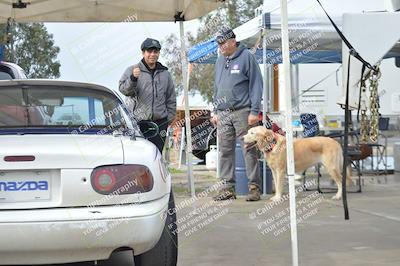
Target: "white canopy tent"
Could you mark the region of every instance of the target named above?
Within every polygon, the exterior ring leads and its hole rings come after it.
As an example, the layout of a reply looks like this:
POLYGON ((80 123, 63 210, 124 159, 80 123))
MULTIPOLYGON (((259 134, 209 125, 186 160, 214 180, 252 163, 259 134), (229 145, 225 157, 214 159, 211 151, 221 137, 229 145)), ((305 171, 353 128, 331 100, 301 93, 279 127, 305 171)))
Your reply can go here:
MULTIPOLYGON (((185 106, 185 119, 187 143, 192 143, 191 136, 191 128, 188 97, 187 70, 187 64, 186 50, 184 38, 184 21, 194 19, 200 17, 221 6, 225 0, 149 0, 145 1, 139 0, 70 0, 66 1, 62 0, 31 0, 27 1, 19 0, 2 0, 0 3, 0 23, 7 23, 8 19, 10 18, 17 22, 147 22, 151 21, 168 22, 180 22, 180 29, 182 66, 185 106)), ((188 176, 192 198, 195 195, 192 162, 192 152, 191 145, 187 145, 188 176)))
POLYGON ((200 17, 209 12, 219 7, 225 1, 217 0, 149 0, 145 1, 139 0, 67 0, 69 1, 61 0, 2 0, 0 3, 0 23, 5 23, 9 17, 14 18, 18 22, 122 22, 127 18, 134 15, 135 21, 147 22, 154 21, 175 21, 175 15, 181 13, 185 16, 185 20, 191 20, 200 17))

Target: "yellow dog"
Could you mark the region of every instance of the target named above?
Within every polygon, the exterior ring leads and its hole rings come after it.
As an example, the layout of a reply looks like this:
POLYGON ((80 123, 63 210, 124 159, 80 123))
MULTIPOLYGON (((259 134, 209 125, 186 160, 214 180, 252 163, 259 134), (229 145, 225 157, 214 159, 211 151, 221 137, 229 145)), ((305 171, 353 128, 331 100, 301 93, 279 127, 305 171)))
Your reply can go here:
MULTIPOLYGON (((327 137, 312 137, 308 138, 294 139, 294 150, 295 172, 301 173, 310 167, 318 163, 322 163, 331 177, 337 184, 338 190, 336 194, 332 199, 340 200, 342 196, 342 177, 341 173, 343 168, 343 156, 342 149, 339 143, 331 138, 327 137)), ((278 202, 282 196, 283 183, 286 172, 287 161, 286 160, 286 138, 262 126, 260 126, 249 129, 247 134, 243 138, 247 147, 256 145, 260 151, 262 151, 270 169, 271 169, 275 186, 275 196, 271 199, 278 202)), ((349 173, 347 177, 348 182, 352 180, 349 173)), ((348 173, 350 169, 348 166, 348 173)))

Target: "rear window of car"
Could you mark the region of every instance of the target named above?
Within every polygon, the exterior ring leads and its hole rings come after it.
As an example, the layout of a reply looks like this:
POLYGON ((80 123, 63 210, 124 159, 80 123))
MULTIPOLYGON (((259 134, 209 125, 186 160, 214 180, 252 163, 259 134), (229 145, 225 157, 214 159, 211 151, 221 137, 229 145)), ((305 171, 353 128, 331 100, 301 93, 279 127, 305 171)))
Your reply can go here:
POLYGON ((0 65, 0 80, 9 80, 14 78, 14 77, 11 70, 7 67, 2 65, 0 65))
POLYGON ((37 86, 21 87, 15 86, 13 87, 0 87, 0 127, 73 127, 82 130, 86 130, 92 128, 107 127, 110 129, 117 127, 127 128, 126 121, 124 120, 123 111, 120 101, 112 93, 84 88, 53 86, 37 86))

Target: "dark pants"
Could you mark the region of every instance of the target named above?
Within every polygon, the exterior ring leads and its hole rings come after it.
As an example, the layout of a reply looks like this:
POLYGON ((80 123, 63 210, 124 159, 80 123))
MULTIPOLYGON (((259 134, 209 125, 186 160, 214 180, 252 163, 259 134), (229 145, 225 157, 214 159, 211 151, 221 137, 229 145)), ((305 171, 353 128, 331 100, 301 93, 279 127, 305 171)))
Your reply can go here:
MULTIPOLYGON (((163 118, 163 119, 157 120, 151 121, 155 123, 156 123, 159 128, 159 133, 155 136, 151 138, 147 139, 151 142, 155 145, 156 145, 160 152, 162 153, 166 137, 168 122, 167 118, 163 118)), ((148 129, 149 128, 145 125, 140 125, 140 129, 142 132, 146 132, 148 129)))

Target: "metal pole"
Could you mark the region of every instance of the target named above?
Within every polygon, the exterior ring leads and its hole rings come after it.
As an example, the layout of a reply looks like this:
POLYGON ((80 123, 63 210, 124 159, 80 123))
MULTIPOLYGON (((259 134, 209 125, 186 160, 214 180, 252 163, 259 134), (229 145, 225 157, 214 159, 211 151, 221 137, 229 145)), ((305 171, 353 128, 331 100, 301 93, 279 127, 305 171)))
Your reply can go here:
POLYGON ((195 195, 194 181, 193 176, 192 153, 192 147, 191 128, 190 113, 189 109, 188 90, 188 68, 187 70, 188 63, 186 53, 186 47, 184 35, 184 26, 183 21, 179 21, 180 29, 181 48, 182 68, 183 83, 184 89, 185 113, 185 118, 186 138, 187 142, 186 143, 186 154, 188 174, 188 179, 189 187, 191 192, 191 196, 194 197, 195 195))
POLYGON ((343 158, 342 181, 342 201, 343 203, 345 220, 349 220, 349 214, 347 200, 346 186, 347 178, 347 167, 349 158, 348 157, 348 142, 349 126, 350 118, 349 114, 351 114, 349 110, 349 97, 350 69, 351 56, 350 54, 348 55, 347 74, 346 92, 345 97, 345 125, 344 129, 343 152, 343 158))
POLYGON ((292 115, 292 100, 290 78, 290 63, 289 44, 288 21, 287 0, 281 0, 282 35, 282 49, 284 74, 283 83, 285 89, 286 105, 286 113, 285 117, 286 131, 287 171, 287 174, 289 181, 290 216, 291 234, 292 256, 292 266, 298 266, 298 251, 297 228, 296 206, 294 174, 295 172, 294 165, 293 142, 292 115))
POLYGON ((274 97, 273 93, 274 81, 274 66, 275 65, 271 64, 268 69, 268 109, 267 109, 270 113, 274 111, 273 101, 274 97))
POLYGON ((291 95, 295 95, 297 97, 293 98, 292 99, 292 105, 293 109, 291 110, 299 110, 299 99, 298 95, 300 95, 299 88, 299 64, 291 64, 291 95))
MULTIPOLYGON (((269 110, 268 101, 268 95, 269 97, 268 90, 269 90, 268 86, 267 73, 266 52, 266 45, 267 47, 266 40, 266 33, 265 24, 262 32, 263 36, 263 74, 264 72, 263 79, 263 125, 266 126, 266 121, 267 111, 269 110)), ((263 158, 263 196, 266 196, 267 192, 266 181, 266 167, 267 167, 265 158, 263 158)))
POLYGON ((181 167, 182 161, 182 155, 185 144, 185 127, 181 127, 181 135, 179 151, 179 158, 178 169, 182 168, 181 167))
POLYGON ((169 128, 167 128, 166 133, 166 140, 165 144, 166 148, 166 152, 164 156, 166 158, 164 158, 167 164, 169 165, 170 161, 170 132, 169 128))

